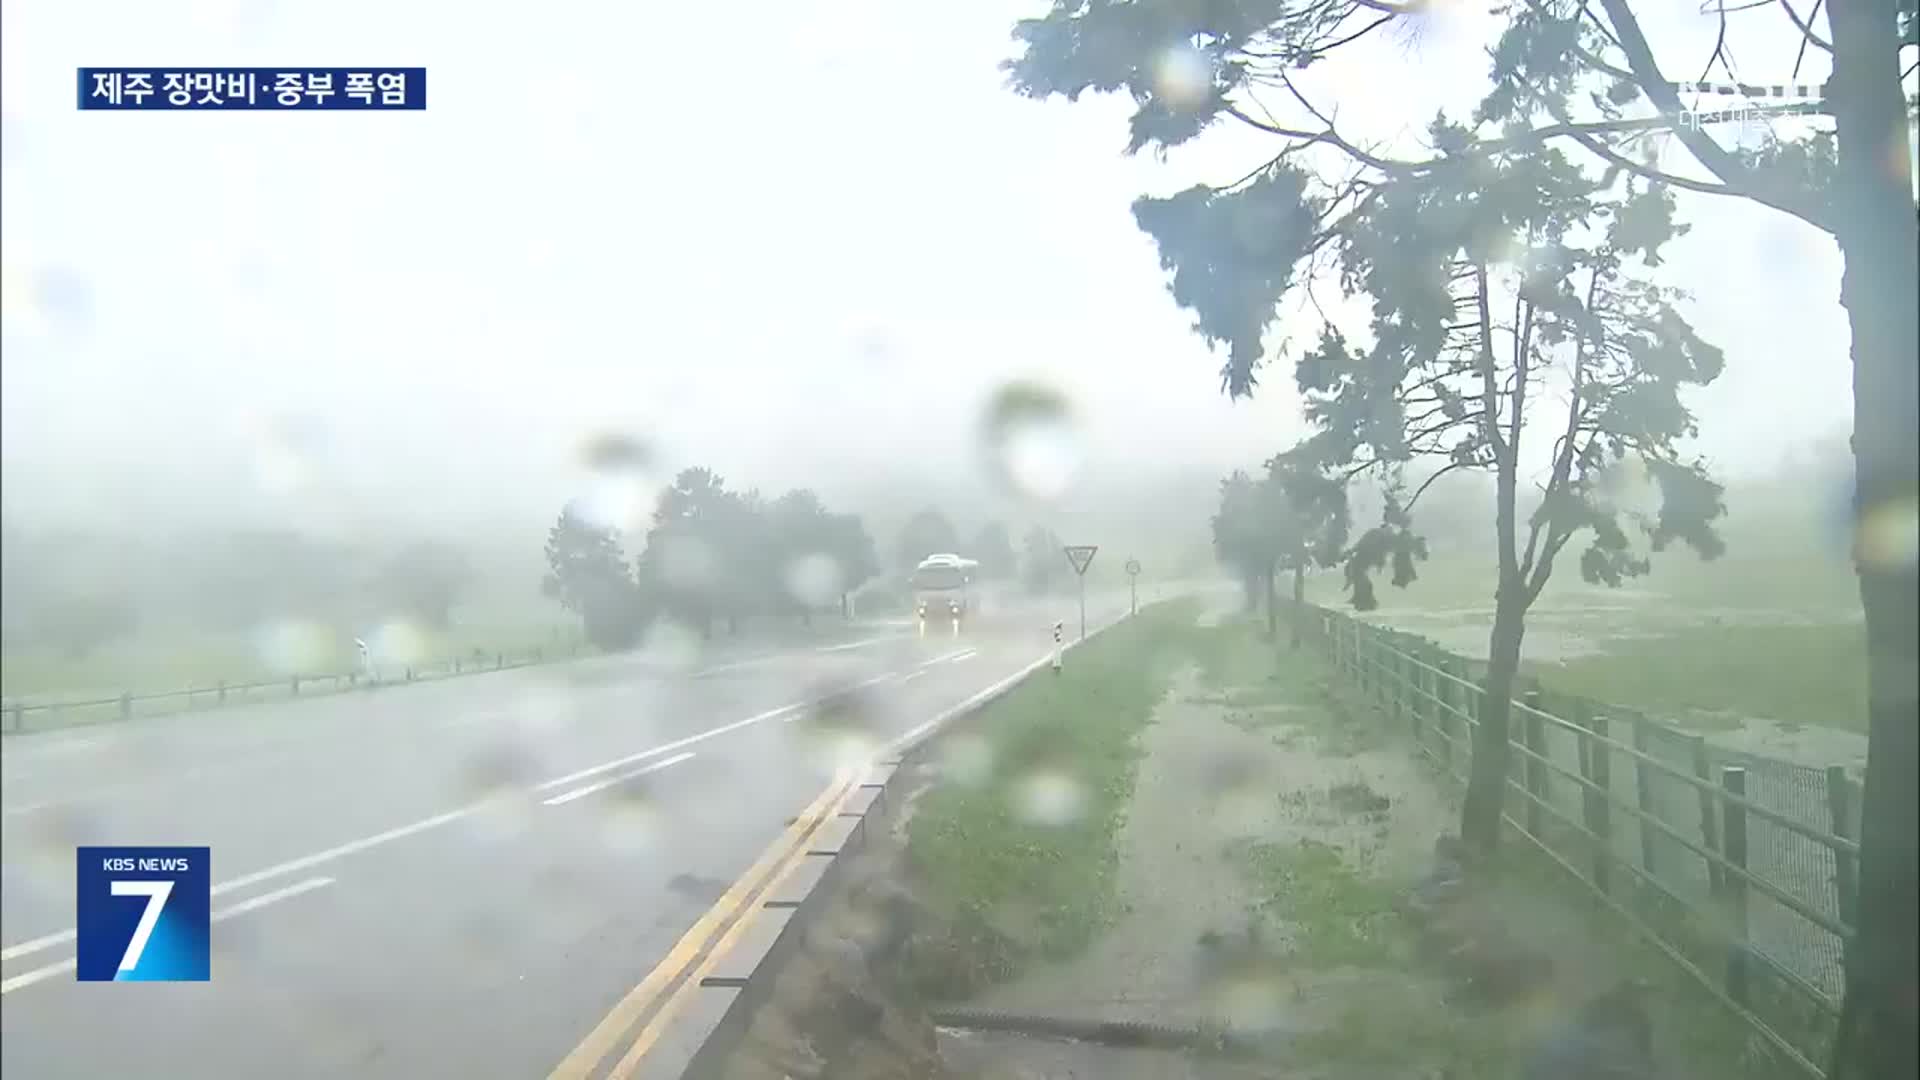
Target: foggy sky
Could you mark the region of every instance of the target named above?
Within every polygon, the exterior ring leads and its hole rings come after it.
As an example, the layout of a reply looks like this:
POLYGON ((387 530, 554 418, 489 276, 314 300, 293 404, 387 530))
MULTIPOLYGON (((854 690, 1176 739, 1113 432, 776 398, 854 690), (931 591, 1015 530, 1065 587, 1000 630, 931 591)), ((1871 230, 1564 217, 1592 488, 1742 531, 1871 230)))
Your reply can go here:
MULTIPOLYGON (((998 70, 1014 19, 1045 10, 1037 0, 928 5, 870 0, 692 5, 330 2, 5 0, 0 17, 4 59, 4 387, 0 391, 5 511, 10 519, 89 520, 136 526, 157 516, 278 513, 285 489, 334 515, 471 524, 511 518, 543 523, 581 483, 574 452, 585 435, 615 427, 651 439, 668 467, 708 463, 744 486, 846 488, 866 468, 898 477, 975 471, 980 403, 1006 378, 1040 377, 1072 394, 1088 474, 1254 462, 1300 435, 1285 371, 1270 372, 1259 399, 1230 404, 1127 208, 1136 195, 1234 178, 1264 159, 1259 140, 1229 133, 1161 162, 1123 159, 1125 102, 1035 103, 1010 95, 998 70), (73 69, 84 65, 406 64, 430 69, 426 113, 78 113, 73 69)), ((1729 354, 1727 375, 1698 397, 1704 449, 1728 472, 1764 470, 1789 449, 1847 427, 1850 384, 1837 252, 1828 239, 1774 211, 1682 193, 1679 211, 1694 232, 1674 246, 1667 281, 1696 291, 1695 323, 1729 354)), ((1340 92, 1341 120, 1386 139, 1482 92, 1484 19, 1464 16, 1318 79, 1340 92)), ((1744 78, 1785 80, 1791 37, 1760 38, 1740 23, 1744 78)), ((1694 47, 1672 69, 1694 68, 1710 48, 1712 21, 1675 4, 1694 47)))

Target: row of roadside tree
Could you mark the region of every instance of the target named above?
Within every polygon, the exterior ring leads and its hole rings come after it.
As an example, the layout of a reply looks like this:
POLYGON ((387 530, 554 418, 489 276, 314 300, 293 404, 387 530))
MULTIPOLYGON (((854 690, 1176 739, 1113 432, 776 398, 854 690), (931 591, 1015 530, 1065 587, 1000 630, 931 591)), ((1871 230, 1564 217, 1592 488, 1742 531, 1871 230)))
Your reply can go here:
MULTIPOLYGON (((905 522, 886 565, 860 516, 830 510, 814 491, 799 488, 771 498, 754 489, 735 490, 709 468, 685 468, 658 494, 649 526, 633 554, 627 549, 630 538, 576 504, 564 508, 548 535, 542 593, 580 617, 589 640, 603 649, 629 648, 658 619, 666 618, 705 637, 722 627, 735 634, 751 619, 786 618, 805 623, 822 614, 852 615, 852 596, 866 587, 901 581, 920 560, 936 552, 961 552, 979 561, 985 580, 1019 580, 1031 591, 1049 591, 1062 583, 1067 572, 1058 537, 1044 527, 1030 529, 1018 554, 1005 525, 990 521, 967 542, 946 515, 929 507, 905 522)), ((884 605, 893 591, 875 588, 884 605)))
POLYGON ((1312 558, 1343 567, 1354 606, 1373 607, 1376 571, 1408 584, 1426 550, 1413 516, 1426 485, 1454 470, 1491 476, 1492 561, 1498 570, 1485 699, 1461 823, 1463 840, 1482 851, 1496 845, 1509 756, 1507 711, 1529 610, 1559 565, 1610 586, 1647 571, 1650 554, 1680 543, 1715 557, 1724 490, 1682 446, 1696 426, 1682 394, 1718 378, 1724 356, 1696 332, 1662 262, 1682 210, 1718 198, 1770 211, 1831 237, 1845 265, 1835 289, 1851 330, 1854 557, 1867 636, 1869 758, 1844 1008, 1825 1072, 1830 1080, 1920 1075, 1914 1033, 1920 993, 1920 933, 1916 933, 1920 621, 1912 534, 1920 465, 1920 308, 1912 134, 1920 100, 1908 89, 1920 47, 1920 6, 1913 0, 1851 0, 1734 21, 1729 14, 1773 5, 1722 6, 1704 68, 1684 53, 1696 28, 1655 2, 1521 0, 1489 6, 1486 81, 1453 112, 1420 93, 1381 129, 1425 122, 1424 138, 1387 139, 1346 119, 1308 67, 1376 79, 1390 44, 1430 36, 1433 4, 1372 0, 1217 6, 1166 0, 1094 5, 1058 0, 1013 28, 1018 52, 1005 64, 1014 91, 1039 100, 1120 91, 1132 107, 1127 152, 1164 154, 1225 128, 1264 146, 1217 182, 1135 201, 1133 212, 1200 336, 1226 354, 1218 376, 1229 395, 1251 396, 1276 360, 1289 365, 1312 434, 1268 463, 1268 476, 1229 479, 1216 525, 1217 547, 1257 585, 1312 558), (1822 55, 1829 74, 1810 122, 1764 105, 1770 129, 1756 147, 1691 118, 1678 64, 1739 82, 1731 52, 1772 36, 1762 46, 1822 55), (1379 523, 1347 537, 1344 482, 1365 474, 1380 481, 1386 497, 1379 523), (1318 278, 1355 301, 1312 324, 1280 317, 1318 278))

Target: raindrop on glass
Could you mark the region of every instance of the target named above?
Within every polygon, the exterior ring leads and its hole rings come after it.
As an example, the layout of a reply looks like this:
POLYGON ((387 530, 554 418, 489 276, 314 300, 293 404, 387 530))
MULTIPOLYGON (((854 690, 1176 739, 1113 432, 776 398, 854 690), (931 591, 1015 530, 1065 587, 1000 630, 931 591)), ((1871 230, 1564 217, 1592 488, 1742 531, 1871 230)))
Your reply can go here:
POLYGON ((1014 811, 1021 820, 1029 824, 1056 827, 1068 825, 1078 821, 1085 811, 1086 795, 1080 782, 1063 772, 1043 770, 1024 778, 1014 789, 1014 811))
POLYGON ((1022 498, 1045 501, 1060 498, 1069 488, 1079 467, 1079 446, 1067 396, 1049 386, 1021 382, 1001 387, 989 401, 982 425, 982 437, 989 464, 997 479, 1022 498))
POLYGON ((1198 109, 1207 103, 1213 90, 1214 73, 1212 63, 1206 54, 1191 44, 1181 43, 1162 52, 1154 64, 1154 91, 1169 107, 1179 110, 1198 109))

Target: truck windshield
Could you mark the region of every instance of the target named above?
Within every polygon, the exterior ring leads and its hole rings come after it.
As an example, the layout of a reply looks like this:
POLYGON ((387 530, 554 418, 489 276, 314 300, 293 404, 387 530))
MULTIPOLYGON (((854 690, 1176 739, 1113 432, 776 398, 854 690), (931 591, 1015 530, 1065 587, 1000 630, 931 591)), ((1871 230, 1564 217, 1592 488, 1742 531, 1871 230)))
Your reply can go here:
POLYGON ((917 568, 912 579, 912 585, 917 590, 950 590, 959 588, 966 583, 966 577, 962 570, 952 567, 936 567, 917 568))

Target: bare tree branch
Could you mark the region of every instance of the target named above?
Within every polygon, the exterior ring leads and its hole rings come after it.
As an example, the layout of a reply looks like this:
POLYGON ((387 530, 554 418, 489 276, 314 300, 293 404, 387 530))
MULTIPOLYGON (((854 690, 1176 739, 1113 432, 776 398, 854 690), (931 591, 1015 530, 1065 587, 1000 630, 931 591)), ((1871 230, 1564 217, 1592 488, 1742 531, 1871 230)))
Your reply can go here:
POLYGON ((1461 462, 1455 461, 1449 463, 1428 476, 1413 493, 1402 507, 1403 512, 1411 513, 1423 493, 1445 474, 1468 467, 1461 462))
MULTIPOLYGON (((1804 20, 1799 16, 1789 0, 1779 0, 1780 5, 1790 19, 1804 37, 1799 55, 1804 56, 1805 46, 1809 43, 1831 54, 1833 50, 1832 44, 1818 36, 1811 27, 1811 18, 1818 16, 1822 0, 1816 0, 1808 18, 1804 20)), ((1796 78, 1801 62, 1797 57, 1794 72, 1796 78)))
MULTIPOLYGON (((1729 186, 1758 202, 1792 214, 1830 234, 1835 230, 1829 212, 1805 196, 1759 177, 1734 155, 1697 128, 1680 124, 1675 130, 1679 139, 1700 163, 1729 186)), ((1621 41, 1621 46, 1641 88, 1663 113, 1677 117, 1683 110, 1675 85, 1664 77, 1646 39, 1628 5, 1628 0, 1599 0, 1621 41)))

